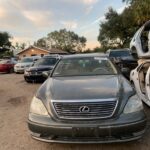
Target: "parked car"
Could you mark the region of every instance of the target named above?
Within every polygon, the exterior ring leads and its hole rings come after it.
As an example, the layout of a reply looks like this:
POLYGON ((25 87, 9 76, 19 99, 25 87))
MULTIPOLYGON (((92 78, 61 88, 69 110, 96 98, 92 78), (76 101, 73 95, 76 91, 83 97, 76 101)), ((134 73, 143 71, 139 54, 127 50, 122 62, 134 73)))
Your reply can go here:
POLYGON ((32 136, 35 139, 47 142, 72 143, 100 143, 119 142, 136 140, 142 137, 145 131, 146 123, 146 119, 142 102, 138 97, 134 90, 124 76, 120 74, 110 60, 103 54, 75 54, 77 55, 63 56, 51 73, 49 77, 39 89, 35 96, 33 98, 31 103, 28 122, 28 126, 32 136))
POLYGON ((17 73, 24 73, 25 69, 31 67, 35 61, 36 61, 42 57, 38 56, 33 56, 31 57, 25 57, 20 60, 14 67, 14 71, 17 73))
POLYGON ((130 76, 130 71, 134 69, 136 66, 137 68, 138 63, 137 65, 137 60, 133 57, 130 50, 128 49, 111 49, 106 52, 110 59, 118 66, 120 70, 123 74, 124 76, 125 74, 125 77, 129 78, 130 76))
POLYGON ((14 66, 16 63, 17 62, 10 59, 4 59, 0 61, 0 72, 6 73, 10 73, 14 72, 14 66))
POLYGON ((137 93, 141 100, 143 100, 149 107, 150 105, 150 60, 145 60, 144 62, 139 65, 135 69, 131 71, 130 76, 130 80, 135 88, 137 92, 137 93))
POLYGON ((135 34, 132 39, 130 43, 130 48, 132 51, 132 53, 136 56, 134 57, 143 58, 150 58, 150 20, 148 21, 140 28, 139 29, 135 34))
POLYGON ((42 82, 46 79, 42 74, 42 72, 47 71, 48 71, 52 70, 59 59, 59 56, 52 56, 48 55, 50 56, 45 56, 37 61, 36 61, 32 67, 26 69, 24 74, 24 78, 26 82, 42 81, 42 82))

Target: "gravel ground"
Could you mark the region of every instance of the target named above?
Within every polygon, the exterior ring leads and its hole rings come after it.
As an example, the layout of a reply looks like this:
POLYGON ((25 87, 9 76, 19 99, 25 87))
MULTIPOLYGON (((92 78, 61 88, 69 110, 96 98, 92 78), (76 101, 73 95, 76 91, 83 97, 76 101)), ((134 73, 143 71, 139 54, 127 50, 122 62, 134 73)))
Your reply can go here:
MULTIPOLYGON (((35 140, 31 138, 27 127, 27 122, 29 106, 32 98, 40 85, 41 84, 29 84, 24 81, 23 76, 24 75, 18 74, 0 74, 0 150, 54 150, 52 149, 59 150, 80 150, 78 149, 87 150, 99 150, 97 149, 106 150, 127 150, 125 149, 132 150, 149 150, 150 148, 150 134, 149 123, 148 121, 148 126, 147 131, 145 135, 142 139, 138 141, 125 143, 105 144, 71 144, 53 144, 41 142, 35 140)), ((150 109, 146 105, 145 107, 146 113, 149 121, 150 116, 150 109)))

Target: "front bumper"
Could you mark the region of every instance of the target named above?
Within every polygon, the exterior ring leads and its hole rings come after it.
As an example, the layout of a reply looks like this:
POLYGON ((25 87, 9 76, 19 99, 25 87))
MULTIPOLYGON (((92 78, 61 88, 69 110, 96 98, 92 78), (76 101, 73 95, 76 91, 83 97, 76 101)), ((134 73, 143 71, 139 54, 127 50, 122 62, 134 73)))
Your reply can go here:
POLYGON ((14 67, 14 72, 19 73, 24 73, 25 68, 18 68, 14 67))
POLYGON ((41 82, 46 80, 45 76, 44 78, 43 75, 24 75, 24 79, 27 81, 32 81, 30 82, 35 81, 41 81, 41 82))
POLYGON ((146 120, 144 112, 138 112, 140 113, 135 113, 131 115, 121 115, 119 118, 111 120, 99 120, 95 121, 79 122, 64 122, 56 121, 48 117, 44 117, 33 114, 29 114, 28 126, 31 132, 32 137, 35 139, 42 141, 48 142, 67 143, 104 143, 121 142, 125 142, 129 141, 136 140, 142 137, 145 132, 146 126, 146 120))

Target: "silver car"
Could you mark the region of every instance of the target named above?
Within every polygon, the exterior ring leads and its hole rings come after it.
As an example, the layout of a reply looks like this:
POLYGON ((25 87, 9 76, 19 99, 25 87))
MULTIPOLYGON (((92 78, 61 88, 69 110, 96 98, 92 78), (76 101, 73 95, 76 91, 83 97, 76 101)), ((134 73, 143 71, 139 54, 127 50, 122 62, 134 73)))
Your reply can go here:
POLYGON ((41 58, 40 56, 33 56, 31 57, 25 57, 20 60, 14 67, 14 71, 17 73, 24 73, 25 69, 26 69, 32 66, 35 61, 41 58))

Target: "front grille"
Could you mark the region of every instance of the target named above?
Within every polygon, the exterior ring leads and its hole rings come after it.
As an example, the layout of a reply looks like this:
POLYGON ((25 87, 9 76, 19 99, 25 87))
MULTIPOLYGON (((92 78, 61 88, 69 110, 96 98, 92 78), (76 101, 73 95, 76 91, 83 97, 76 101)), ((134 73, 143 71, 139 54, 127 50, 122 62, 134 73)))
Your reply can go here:
POLYGON ((106 118, 110 117, 114 114, 117 104, 117 100, 107 100, 102 101, 98 100, 100 101, 90 102, 57 102, 53 102, 53 105, 57 115, 59 118, 70 119, 91 119, 102 118, 106 118))
POLYGON ((42 72, 40 71, 31 71, 31 75, 42 75, 42 72))

